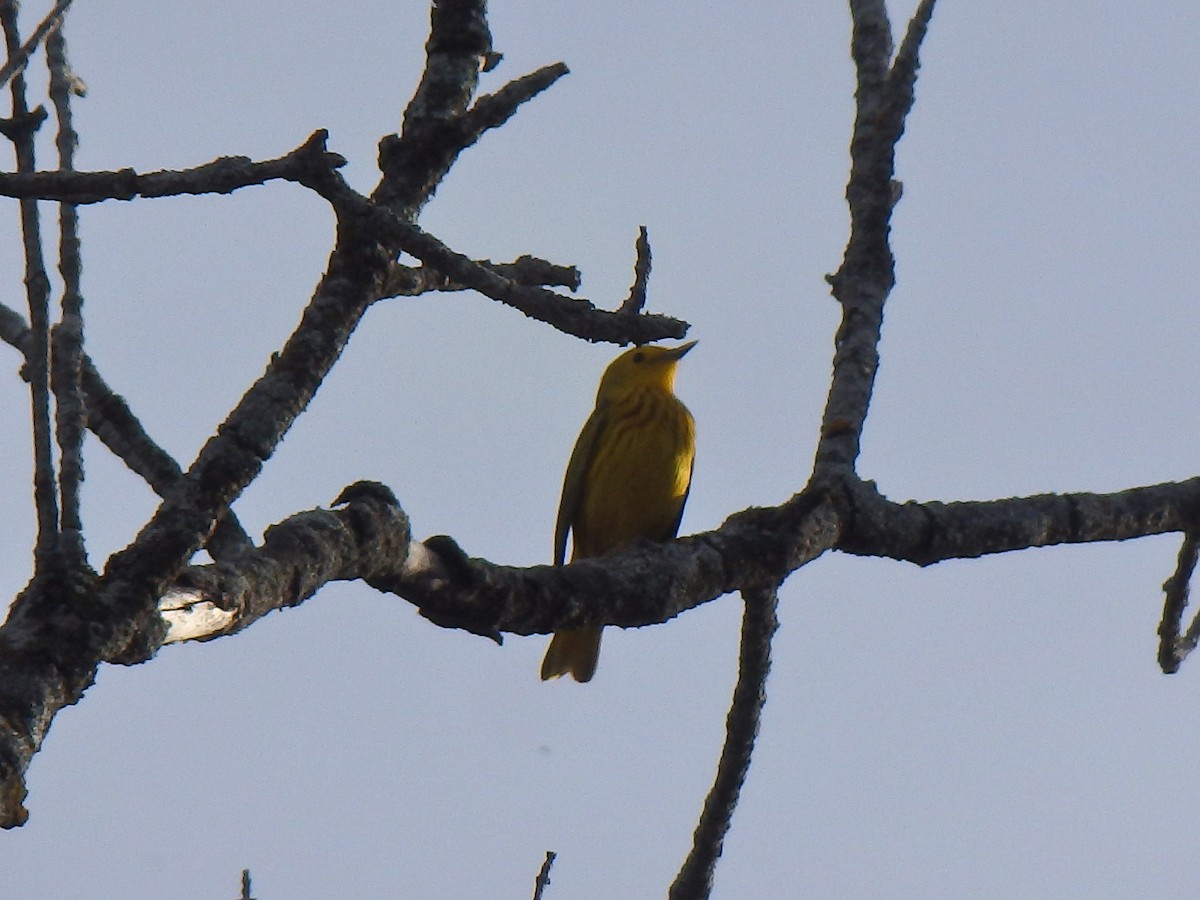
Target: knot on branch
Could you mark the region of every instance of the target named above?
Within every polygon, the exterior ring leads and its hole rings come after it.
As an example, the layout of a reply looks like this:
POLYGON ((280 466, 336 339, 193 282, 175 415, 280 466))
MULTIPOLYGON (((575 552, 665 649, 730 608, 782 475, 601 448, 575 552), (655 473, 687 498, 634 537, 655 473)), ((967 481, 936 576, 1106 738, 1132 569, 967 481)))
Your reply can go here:
POLYGON ((293 164, 294 180, 303 185, 322 193, 322 188, 329 184, 331 179, 335 180, 335 172, 347 164, 346 158, 327 149, 328 131, 324 129, 318 129, 299 147, 283 158, 293 164))
POLYGON ((492 566, 481 560, 472 560, 450 536, 436 535, 419 544, 413 545, 401 577, 388 579, 386 583, 372 583, 375 587, 402 595, 414 602, 422 616, 440 627, 458 628, 490 639, 502 645, 503 638, 497 625, 506 604, 496 600, 512 593, 502 587, 512 579, 505 577, 506 567, 492 566))
POLYGON ((18 113, 10 117, 0 118, 0 133, 14 143, 33 136, 49 116, 44 106, 40 105, 31 110, 18 113))
POLYGON ((392 490, 381 483, 370 481, 358 481, 344 488, 334 501, 333 506, 346 506, 341 512, 341 517, 353 534, 356 546, 356 557, 364 577, 368 579, 375 573, 394 570, 394 560, 406 558, 411 540, 411 523, 392 490))

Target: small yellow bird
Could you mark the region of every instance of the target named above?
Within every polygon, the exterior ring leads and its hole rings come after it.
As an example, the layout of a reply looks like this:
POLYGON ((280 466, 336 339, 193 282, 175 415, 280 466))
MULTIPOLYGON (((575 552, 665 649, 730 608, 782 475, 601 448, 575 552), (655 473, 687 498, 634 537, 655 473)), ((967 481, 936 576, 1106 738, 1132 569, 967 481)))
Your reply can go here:
MULTIPOLYGON (((614 554, 641 539, 662 542, 676 537, 691 482, 695 445, 693 417, 673 393, 677 362, 695 345, 695 341, 672 348, 653 346, 636 347, 618 356, 604 372, 597 393, 595 408, 582 429, 567 466, 556 524, 554 564, 563 565, 568 532, 572 533, 572 560, 614 554)), ((590 681, 597 666, 602 628, 594 625, 555 632, 540 669, 543 681, 569 673, 578 682, 590 681)))

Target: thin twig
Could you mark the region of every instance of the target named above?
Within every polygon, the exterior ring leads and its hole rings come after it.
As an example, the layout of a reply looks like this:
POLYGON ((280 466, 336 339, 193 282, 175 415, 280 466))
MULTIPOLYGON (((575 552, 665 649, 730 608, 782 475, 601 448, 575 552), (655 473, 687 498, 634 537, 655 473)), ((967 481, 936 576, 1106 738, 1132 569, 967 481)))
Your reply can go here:
POLYGON ((550 884, 550 871, 557 854, 553 851, 546 851, 545 859, 535 880, 535 890, 533 896, 533 900, 542 900, 545 888, 550 884))
POLYGON ((693 846, 669 891, 669 900, 705 900, 711 893, 714 872, 748 771, 765 701, 765 686, 770 668, 771 640, 778 626, 777 614, 778 598, 776 588, 744 591, 745 605, 742 625, 738 680, 726 722, 726 737, 713 786, 708 795, 693 837, 693 846))
POLYGON ((568 68, 562 61, 547 65, 507 83, 499 90, 491 94, 480 95, 471 106, 459 119, 459 127, 463 130, 463 134, 473 142, 483 135, 485 131, 498 128, 506 123, 517 111, 521 105, 537 96, 570 72, 568 68))
POLYGON ((919 50, 926 35, 936 0, 922 0, 909 23, 904 37, 888 74, 888 90, 893 96, 888 108, 893 118, 892 127, 898 131, 903 131, 904 119, 912 107, 915 97, 915 85, 920 64, 919 50))
POLYGON ((644 308, 647 298, 647 289, 652 260, 647 228, 643 225, 639 229, 639 236, 635 245, 636 257, 634 271, 634 281, 630 289, 629 295, 619 308, 618 313, 624 315, 636 315, 644 308))
MULTIPOLYGON (((569 71, 563 63, 551 64, 512 81, 493 94, 480 96, 472 106, 467 107, 477 84, 478 55, 468 46, 459 46, 452 52, 431 52, 428 65, 444 67, 455 74, 441 77, 463 79, 452 91, 436 81, 437 92, 424 82, 406 111, 402 134, 385 136, 380 145, 380 159, 384 177, 372 196, 374 201, 400 214, 408 221, 415 221, 420 211, 462 151, 476 143, 486 131, 500 127, 512 117, 521 105, 547 89, 569 71)), ((438 6, 434 6, 434 23, 439 21, 438 6)))
POLYGON ((0 196, 68 202, 81 205, 113 200, 123 200, 217 193, 226 194, 242 188, 280 179, 305 184, 319 174, 345 165, 345 158, 326 150, 327 133, 319 129, 301 145, 283 156, 272 160, 254 161, 245 156, 222 157, 197 167, 183 170, 163 170, 140 174, 132 169, 95 172, 58 171, 11 174, 0 173, 0 196))
POLYGON ((1184 536, 1179 552, 1175 572, 1162 586, 1165 594, 1163 611, 1158 630, 1159 638, 1158 661, 1163 673, 1170 674, 1176 673, 1186 657, 1195 648, 1200 637, 1200 613, 1193 621, 1184 639, 1180 639, 1180 625, 1189 600, 1189 585, 1200 555, 1200 532, 1187 531, 1184 536))
POLYGON ((1183 636, 1177 643, 1177 654, 1180 664, 1200 643, 1200 611, 1193 618, 1192 622, 1183 636))
MULTIPOLYGON (((62 545, 68 564, 82 565, 86 563, 80 506, 80 488, 83 480, 82 445, 86 421, 86 413, 81 384, 84 322, 81 286, 81 260, 77 209, 71 204, 60 205, 59 228, 60 232, 59 271, 63 281, 60 322, 53 333, 52 384, 55 396, 56 432, 60 454, 59 467, 62 545)), ((49 91, 58 124, 56 143, 60 171, 73 171, 75 151, 78 141, 72 120, 71 99, 79 83, 70 69, 61 24, 49 33, 46 46, 50 78, 49 91)))
POLYGON ((70 5, 73 0, 58 0, 55 6, 39 24, 25 44, 15 51, 10 50, 8 59, 0 69, 0 86, 6 83, 13 77, 23 71, 34 51, 50 31, 60 20, 62 16, 70 5))
MULTIPOLYGON (((494 263, 489 260, 476 260, 475 264, 491 270, 518 285, 547 287, 556 286, 566 287, 573 291, 580 286, 580 273, 576 267, 559 265, 528 255, 524 255, 509 263, 494 263)), ((457 292, 469 290, 467 286, 454 281, 441 271, 428 266, 413 267, 395 263, 391 267, 382 289, 383 299, 398 297, 412 297, 432 292, 457 292)))
POLYGON ((539 286, 519 284, 459 253, 416 225, 405 222, 388 210, 369 203, 347 187, 323 185, 324 194, 342 215, 369 226, 380 236, 396 242, 402 250, 445 274, 451 281, 512 307, 530 317, 547 323, 562 332, 589 340, 619 343, 644 343, 665 338, 683 338, 689 327, 686 322, 658 314, 625 315, 600 309, 587 299, 579 296, 567 297, 539 286))
MULTIPOLYGON (((49 283, 42 251, 39 213, 36 201, 23 199, 19 205, 22 236, 25 258, 25 282, 31 333, 30 349, 26 356, 26 369, 30 386, 34 468, 34 494, 37 519, 37 534, 35 546, 35 574, 50 565, 58 546, 59 518, 52 455, 49 373, 49 283)), ((45 118, 44 110, 29 112, 24 75, 18 71, 11 77, 12 116, 5 124, 4 132, 14 144, 18 172, 32 172, 35 167, 34 133, 45 118)), ((7 52, 11 58, 20 52, 21 45, 17 23, 17 4, 12 0, 1 0, 0 14, 7 52)))

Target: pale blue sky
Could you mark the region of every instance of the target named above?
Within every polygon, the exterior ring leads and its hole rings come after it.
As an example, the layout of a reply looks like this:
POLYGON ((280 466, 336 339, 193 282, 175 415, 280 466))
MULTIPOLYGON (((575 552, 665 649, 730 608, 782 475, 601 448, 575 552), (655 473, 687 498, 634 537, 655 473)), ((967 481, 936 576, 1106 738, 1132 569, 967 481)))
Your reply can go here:
MULTIPOLYGON (((232 639, 165 650, 146 666, 104 669, 81 704, 60 714, 30 773, 30 824, 0 836, 0 885, 21 898, 234 898, 241 868, 251 867, 259 900, 349 897, 528 897, 545 850, 559 852, 546 900, 662 897, 684 854, 716 761, 735 664, 740 601, 725 597, 662 627, 607 633, 599 674, 589 686, 536 680, 544 639, 509 639, 504 647, 428 624, 403 600, 340 584, 232 639)), ((1196 374, 1200 9, 1193 3, 990 4, 942 0, 926 41, 915 109, 897 156, 905 191, 893 224, 899 283, 887 310, 882 367, 860 468, 892 499, 975 499, 1060 490, 1105 490, 1197 475, 1196 374)), ((760 747, 717 876, 715 897, 1125 898, 1192 893, 1200 815, 1185 776, 1200 759, 1197 663, 1168 679, 1155 667, 1155 623, 1178 542, 1162 537, 1119 545, 1050 549, 921 570, 894 562, 827 556, 788 581, 760 747)), ((837 268, 847 229, 844 195, 853 80, 845 3, 492 2, 493 39, 506 58, 484 89, 561 59, 573 73, 462 157, 421 222, 461 252, 504 261, 526 252, 582 267, 584 295, 611 306, 627 291, 638 224, 649 226, 654 252, 650 308, 689 320, 700 345, 682 365, 677 390, 698 419, 699 455, 683 532, 709 529, 740 508, 785 500, 807 477, 838 316, 822 277, 837 268)), ((370 477, 391 485, 420 535, 451 533, 469 553, 512 565, 548 562, 562 468, 613 347, 585 345, 474 294, 383 302, 370 311, 330 379, 236 510, 253 532, 370 477)), ((91 92, 77 107, 81 169, 188 167, 228 153, 274 158, 325 126, 356 188, 373 186, 376 140, 395 127, 421 68, 429 9, 415 0, 330 5, 218 0, 208 4, 81 3, 68 25, 72 59, 91 92)), ((221 197, 111 203, 82 210, 89 352, 155 437, 185 464, 294 326, 326 259, 333 225, 324 204, 295 185, 274 184, 221 197)), ((156 505, 152 493, 92 444, 84 509, 95 562, 126 543, 156 505)), ((29 574, 28 439, 13 426, 0 441, 6 525, 0 551, 0 596, 15 595, 29 574)), ((0 397, 5 422, 25 422, 28 399, 12 374, 0 397)), ((0 217, 0 263, 16 273, 12 201, 0 217)), ((19 277, 8 277, 5 303, 21 303, 19 277)), ((912 8, 891 6, 898 27, 912 8)))

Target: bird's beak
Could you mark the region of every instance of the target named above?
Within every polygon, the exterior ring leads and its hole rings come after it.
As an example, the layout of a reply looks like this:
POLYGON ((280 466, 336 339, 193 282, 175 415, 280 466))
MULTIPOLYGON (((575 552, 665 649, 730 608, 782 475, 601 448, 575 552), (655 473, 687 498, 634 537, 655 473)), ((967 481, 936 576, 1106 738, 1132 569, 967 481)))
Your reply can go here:
POLYGON ((677 361, 692 349, 698 342, 694 340, 678 346, 674 348, 670 348, 670 358, 677 361))

